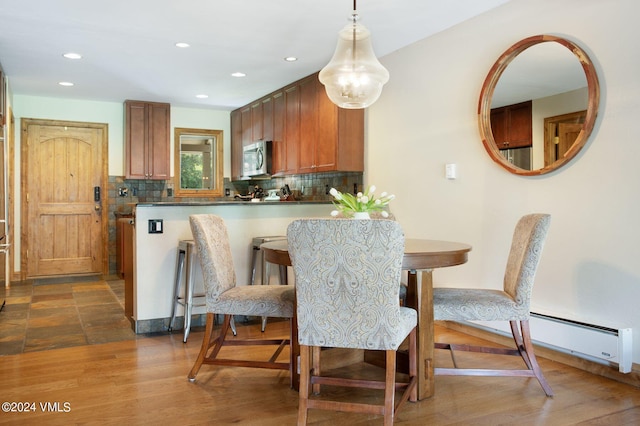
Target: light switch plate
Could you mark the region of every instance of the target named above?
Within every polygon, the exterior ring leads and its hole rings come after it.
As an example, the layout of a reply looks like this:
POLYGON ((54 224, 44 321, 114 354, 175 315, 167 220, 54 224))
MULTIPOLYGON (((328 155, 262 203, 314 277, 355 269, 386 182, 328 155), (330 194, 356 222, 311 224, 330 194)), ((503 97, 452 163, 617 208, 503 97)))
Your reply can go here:
POLYGON ((448 179, 456 179, 457 177, 457 169, 456 164, 446 164, 445 169, 445 177, 448 179))
POLYGON ((148 222, 148 233, 150 234, 154 234, 163 233, 163 220, 161 219, 150 219, 148 222))

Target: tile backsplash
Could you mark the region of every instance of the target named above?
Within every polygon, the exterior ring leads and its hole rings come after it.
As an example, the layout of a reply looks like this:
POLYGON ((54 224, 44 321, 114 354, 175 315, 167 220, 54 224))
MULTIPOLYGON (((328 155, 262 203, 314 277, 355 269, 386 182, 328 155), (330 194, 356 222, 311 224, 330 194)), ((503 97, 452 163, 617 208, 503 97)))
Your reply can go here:
POLYGON ((333 187, 342 192, 353 192, 362 191, 363 174, 359 172, 332 172, 324 173, 285 176, 273 178, 269 180, 243 181, 231 181, 227 178, 224 179, 224 187, 230 191, 230 197, 210 198, 199 198, 173 197, 174 180, 162 181, 140 180, 132 180, 126 179, 122 176, 109 176, 108 188, 109 234, 109 242, 110 274, 116 274, 116 215, 123 215, 130 214, 134 205, 138 203, 169 202, 207 202, 231 200, 235 194, 246 195, 256 184, 266 191, 270 189, 279 189, 288 185, 296 200, 305 201, 314 201, 331 200, 328 190, 333 187))

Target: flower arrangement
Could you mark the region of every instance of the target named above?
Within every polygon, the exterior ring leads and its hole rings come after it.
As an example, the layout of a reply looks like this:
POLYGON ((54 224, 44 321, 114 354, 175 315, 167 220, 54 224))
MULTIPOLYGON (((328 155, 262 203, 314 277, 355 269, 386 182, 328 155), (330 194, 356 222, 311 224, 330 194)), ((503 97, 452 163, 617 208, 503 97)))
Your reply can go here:
POLYGON ((355 213, 368 213, 377 211, 381 212, 382 217, 386 218, 390 215, 384 208, 396 197, 392 194, 388 194, 384 191, 377 200, 374 195, 376 188, 373 184, 363 193, 359 192, 355 195, 348 193, 341 193, 332 187, 329 193, 333 196, 336 209, 330 213, 335 217, 341 213, 347 217, 353 217, 355 213))

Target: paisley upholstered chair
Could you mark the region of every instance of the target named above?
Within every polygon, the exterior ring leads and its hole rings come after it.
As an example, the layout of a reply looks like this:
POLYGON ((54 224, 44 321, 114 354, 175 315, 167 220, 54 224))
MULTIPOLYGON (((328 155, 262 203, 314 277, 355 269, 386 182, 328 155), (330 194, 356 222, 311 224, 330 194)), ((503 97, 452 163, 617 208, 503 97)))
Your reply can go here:
POLYGON ((207 307, 206 327, 199 355, 188 376, 190 381, 194 381, 202 364, 225 365, 288 370, 292 371, 291 357, 285 362, 278 362, 277 358, 285 347, 290 344, 290 339, 257 339, 243 340, 234 337, 227 339, 232 315, 262 316, 286 318, 292 319, 295 294, 293 286, 270 285, 258 286, 236 286, 236 278, 226 225, 221 217, 210 214, 190 215, 190 224, 202 267, 207 307), (276 345, 274 354, 269 361, 263 361, 224 359, 218 356, 222 346, 238 346, 241 345, 276 345), (214 338, 214 318, 217 313, 225 316, 218 336, 214 338))
POLYGON ((290 223, 287 232, 289 253, 295 275, 297 302, 298 341, 300 345, 300 380, 298 425, 306 424, 308 408, 356 412, 384 415, 384 425, 392 424, 396 410, 408 399, 416 401, 416 335, 417 313, 413 309, 401 307, 398 301, 400 276, 404 247, 404 235, 399 223, 387 220, 320 219, 301 219, 290 223), (386 378, 384 382, 320 375, 320 347, 360 349, 386 351, 386 378), (327 385, 384 389, 384 404, 362 404, 309 397, 310 385, 317 394, 322 384, 327 385), (409 377, 407 381, 396 383, 396 350, 409 336, 409 377), (403 390, 403 395, 396 406, 395 401, 395 389, 403 390))
POLYGON ((541 256, 550 221, 549 214, 530 214, 521 218, 517 224, 514 233, 505 272, 503 290, 479 289, 433 288, 434 320, 469 321, 508 321, 515 341, 516 349, 485 347, 439 343, 434 344, 437 349, 450 349, 455 368, 435 368, 435 375, 513 376, 536 377, 547 396, 553 396, 552 390, 545 378, 537 362, 531 340, 529 323, 530 313, 530 302, 535 275, 541 256), (480 369, 458 368, 454 354, 456 350, 522 356, 526 369, 480 369))

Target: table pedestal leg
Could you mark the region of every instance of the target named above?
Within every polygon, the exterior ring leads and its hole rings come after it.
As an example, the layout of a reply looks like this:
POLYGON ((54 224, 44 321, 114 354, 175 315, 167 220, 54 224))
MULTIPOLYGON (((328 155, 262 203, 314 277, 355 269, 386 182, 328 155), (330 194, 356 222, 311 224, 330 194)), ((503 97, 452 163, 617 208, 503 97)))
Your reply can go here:
POLYGON ((421 400, 433 396, 434 392, 434 367, 433 363, 434 353, 433 285, 432 276, 432 270, 423 270, 420 285, 418 285, 417 272, 412 270, 408 272, 407 306, 416 309, 418 313, 417 337, 418 399, 421 400))

